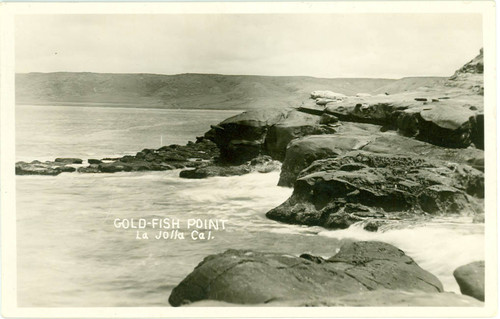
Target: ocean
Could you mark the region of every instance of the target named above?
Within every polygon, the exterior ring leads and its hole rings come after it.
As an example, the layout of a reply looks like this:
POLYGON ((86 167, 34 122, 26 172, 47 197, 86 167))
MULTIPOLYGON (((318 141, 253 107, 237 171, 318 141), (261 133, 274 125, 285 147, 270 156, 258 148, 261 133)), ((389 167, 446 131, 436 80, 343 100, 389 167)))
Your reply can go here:
MULTIPOLYGON (((446 218, 427 223, 374 233, 366 231, 355 225, 345 230, 327 230, 323 228, 283 224, 267 219, 264 214, 287 199, 292 194, 292 188, 278 187, 279 172, 257 173, 232 177, 217 177, 200 180, 179 179, 179 170, 159 172, 128 172, 109 174, 63 173, 57 176, 16 176, 17 262, 18 306, 25 307, 130 307, 168 306, 170 292, 205 256, 232 248, 282 252, 297 255, 309 253, 326 257, 333 256, 345 240, 378 240, 388 242, 403 250, 423 268, 438 276, 446 291, 460 292, 452 274, 455 267, 484 258, 484 224, 473 224, 470 217, 446 218), (207 220, 212 220, 210 231, 196 227, 207 220), (168 225, 179 225, 178 231, 169 230, 168 225)), ((51 160, 57 157, 100 158, 133 154, 145 148, 157 148, 163 145, 184 144, 207 131, 209 127, 241 111, 187 110, 67 106, 23 106, 16 106, 16 161, 51 160)))

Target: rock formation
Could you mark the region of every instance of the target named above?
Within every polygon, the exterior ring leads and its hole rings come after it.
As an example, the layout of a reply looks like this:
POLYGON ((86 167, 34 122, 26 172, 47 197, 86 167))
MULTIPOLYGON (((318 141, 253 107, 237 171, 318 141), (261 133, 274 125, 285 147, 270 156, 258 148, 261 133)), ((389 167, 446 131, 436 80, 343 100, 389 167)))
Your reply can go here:
POLYGON ((281 301, 298 301, 303 303, 323 298, 337 298, 348 295, 380 290, 415 291, 431 293, 443 292, 442 284, 436 277, 421 268, 402 251, 391 245, 380 242, 352 242, 344 245, 337 254, 328 259, 305 254, 299 257, 281 253, 267 253, 248 250, 229 250, 223 253, 206 257, 172 292, 169 299, 170 305, 177 306, 202 300, 216 300, 242 304, 262 304, 281 301))
POLYGON ((453 274, 459 285, 462 294, 466 295, 471 296, 481 301, 485 301, 485 265, 484 261, 478 261, 465 265, 461 266, 456 269, 453 274))

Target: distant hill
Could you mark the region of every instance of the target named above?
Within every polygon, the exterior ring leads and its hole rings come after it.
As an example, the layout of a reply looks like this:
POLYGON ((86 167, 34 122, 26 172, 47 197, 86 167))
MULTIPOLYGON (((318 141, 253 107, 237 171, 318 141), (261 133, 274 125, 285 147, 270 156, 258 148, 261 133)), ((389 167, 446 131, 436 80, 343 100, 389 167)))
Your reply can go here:
POLYGON ((437 86, 443 86, 447 79, 446 77, 406 77, 390 83, 375 90, 370 93, 374 94, 387 93, 392 94, 413 91, 417 90, 421 88, 431 88, 437 86))
POLYGON ((16 75, 16 104, 28 104, 79 105, 84 104, 115 105, 135 107, 227 109, 246 109, 262 107, 272 108, 276 107, 297 106, 309 98, 310 92, 316 90, 329 90, 347 95, 353 95, 357 93, 395 93, 413 89, 417 86, 433 85, 445 78, 405 78, 400 80, 388 79, 342 78, 331 79, 297 76, 264 76, 197 74, 164 75, 150 74, 111 74, 59 72, 55 73, 29 73, 16 75))

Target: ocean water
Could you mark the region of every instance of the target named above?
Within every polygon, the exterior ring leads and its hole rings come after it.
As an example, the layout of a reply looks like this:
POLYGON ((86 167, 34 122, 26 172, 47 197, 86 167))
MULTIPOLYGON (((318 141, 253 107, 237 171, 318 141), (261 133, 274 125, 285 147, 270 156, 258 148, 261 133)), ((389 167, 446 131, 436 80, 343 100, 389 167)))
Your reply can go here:
MULTIPOLYGON (((484 258, 484 232, 482 224, 472 224, 470 218, 446 219, 418 226, 372 233, 355 226, 345 230, 333 231, 322 228, 283 224, 266 219, 265 213, 291 196, 292 189, 276 186, 280 172, 256 173, 233 177, 218 177, 201 180, 187 180, 178 178, 179 170, 162 172, 141 172, 106 174, 63 173, 58 176, 16 176, 18 275, 18 305, 28 307, 169 306, 167 301, 171 291, 205 256, 232 248, 283 252, 296 255, 306 252, 327 257, 334 255, 345 240, 381 240, 395 245, 406 252, 423 268, 438 276, 447 291, 459 291, 451 273, 457 266, 484 258), (140 228, 141 220, 150 224, 138 229, 120 227, 130 222, 140 228), (176 234, 167 228, 159 228, 161 221, 163 226, 180 224, 176 234), (195 225, 206 220, 213 220, 211 225, 195 225), (161 231, 167 238, 155 239, 161 231), (149 239, 136 239, 145 233, 149 239), (205 226, 212 226, 210 233, 205 226)), ((232 111, 162 110, 94 107, 18 106, 16 110, 16 160, 52 159, 61 156, 79 157, 83 159, 132 154, 144 148, 159 147, 161 138, 164 144, 185 143, 208 130, 209 126, 237 113, 232 111)))

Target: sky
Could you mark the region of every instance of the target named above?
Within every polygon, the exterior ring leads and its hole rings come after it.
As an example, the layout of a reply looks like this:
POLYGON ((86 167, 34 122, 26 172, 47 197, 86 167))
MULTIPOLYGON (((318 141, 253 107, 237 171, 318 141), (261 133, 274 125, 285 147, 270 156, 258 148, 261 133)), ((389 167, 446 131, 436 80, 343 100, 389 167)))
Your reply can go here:
POLYGON ((482 21, 480 15, 468 14, 400 14, 197 14, 119 15, 21 15, 16 17, 16 73, 43 72, 154 73, 159 74, 202 73, 260 75, 298 75, 331 78, 348 77, 381 78, 399 78, 409 76, 451 76, 454 71, 477 55, 482 45, 482 21))

